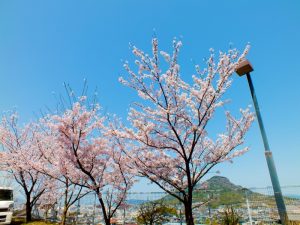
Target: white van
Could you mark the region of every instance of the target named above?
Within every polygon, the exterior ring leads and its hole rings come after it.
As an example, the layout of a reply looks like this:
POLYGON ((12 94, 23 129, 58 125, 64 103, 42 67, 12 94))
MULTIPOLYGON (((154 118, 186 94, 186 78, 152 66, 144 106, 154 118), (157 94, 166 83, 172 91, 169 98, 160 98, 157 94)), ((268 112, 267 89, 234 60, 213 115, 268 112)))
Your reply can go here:
POLYGON ((0 224, 10 224, 12 219, 13 209, 14 204, 13 197, 13 190, 12 188, 4 187, 0 187, 0 224))

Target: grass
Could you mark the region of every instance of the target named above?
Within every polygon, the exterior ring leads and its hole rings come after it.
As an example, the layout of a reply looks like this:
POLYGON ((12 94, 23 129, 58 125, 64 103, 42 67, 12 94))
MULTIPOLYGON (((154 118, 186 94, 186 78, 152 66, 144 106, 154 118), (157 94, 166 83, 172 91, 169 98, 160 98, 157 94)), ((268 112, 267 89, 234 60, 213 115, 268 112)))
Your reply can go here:
POLYGON ((23 222, 12 222, 11 225, 57 225, 57 223, 44 222, 40 221, 36 221, 34 222, 25 223, 23 222))
POLYGON ((42 221, 34 221, 26 223, 25 224, 24 220, 18 219, 14 219, 11 224, 12 225, 57 225, 57 223, 46 222, 42 221))

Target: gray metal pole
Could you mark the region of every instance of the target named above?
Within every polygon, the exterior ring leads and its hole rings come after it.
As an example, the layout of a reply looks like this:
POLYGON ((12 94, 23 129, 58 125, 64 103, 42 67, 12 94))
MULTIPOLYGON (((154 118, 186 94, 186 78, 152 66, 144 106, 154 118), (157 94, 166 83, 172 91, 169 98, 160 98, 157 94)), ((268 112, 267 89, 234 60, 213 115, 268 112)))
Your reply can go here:
POLYGON ((248 190, 245 189, 245 192, 246 202, 248 214, 250 225, 254 225, 253 224, 252 216, 251 213, 252 215, 250 205, 247 192, 248 190))
POLYGON ((93 219, 92 224, 95 225, 95 216, 96 202, 96 192, 95 194, 94 201, 93 214, 93 219))
POLYGON ((259 125, 264 145, 265 151, 265 155, 267 163, 268 166, 272 184, 275 198, 280 218, 282 224, 287 225, 288 223, 288 218, 286 208, 282 194, 281 189, 278 178, 275 165, 271 151, 269 145, 265 130, 260 112, 260 111, 254 88, 250 74, 251 73, 247 73, 247 78, 251 93, 252 98, 253 100, 257 118, 259 125))
POLYGON ((78 224, 78 220, 80 212, 80 197, 78 200, 77 210, 76 217, 76 225, 78 224))

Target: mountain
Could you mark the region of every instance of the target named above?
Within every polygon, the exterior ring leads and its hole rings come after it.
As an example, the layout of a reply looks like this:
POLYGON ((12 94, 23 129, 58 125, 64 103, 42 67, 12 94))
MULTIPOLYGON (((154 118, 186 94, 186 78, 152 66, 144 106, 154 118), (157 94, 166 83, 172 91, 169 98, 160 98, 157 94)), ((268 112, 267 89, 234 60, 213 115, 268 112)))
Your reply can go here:
MULTIPOLYGON (((262 194, 232 183, 228 178, 220 176, 214 176, 206 181, 200 186, 195 188, 193 194, 193 204, 198 205, 204 204, 212 208, 217 208, 221 206, 228 205, 241 205, 245 206, 248 199, 252 207, 265 206, 263 207, 275 208, 276 206, 274 196, 270 195, 269 190, 260 190, 266 192, 266 194, 262 194)), ((166 204, 171 205, 178 205, 179 201, 174 197, 167 194, 166 196, 156 200, 163 200, 166 204)), ((292 201, 296 201, 298 196, 291 196, 284 196, 285 202, 292 201)), ((137 205, 142 204, 147 201, 135 200, 131 200, 130 204, 137 205)))
POLYGON ((208 187, 207 189, 214 190, 219 190, 217 189, 224 190, 232 191, 244 189, 241 186, 231 183, 229 179, 225 177, 219 176, 214 176, 208 180, 204 182, 204 185, 208 187))
POLYGON ((202 201, 202 202, 206 200, 211 199, 210 203, 209 203, 211 207, 217 207, 221 205, 227 205, 245 203, 246 199, 246 195, 247 193, 247 197, 251 199, 260 197, 260 194, 252 192, 252 191, 239 185, 236 185, 230 182, 228 178, 220 176, 215 176, 204 182, 204 185, 208 188, 203 192, 207 192, 209 196, 205 199, 204 199, 199 196, 201 198, 197 198, 197 193, 196 196, 195 201, 202 201))
MULTIPOLYGON (((203 183, 200 187, 198 187, 194 190, 193 199, 194 204, 196 204, 208 202, 209 206, 213 208, 216 208, 222 205, 227 205, 246 204, 246 197, 252 202, 263 202, 269 205, 275 205, 274 199, 272 196, 260 194, 252 191, 239 185, 232 184, 228 178, 220 176, 214 176, 209 179, 203 183), (201 188, 205 186, 205 189, 201 188)), ((178 204, 178 200, 173 197, 169 195, 163 198, 170 204, 178 204)))

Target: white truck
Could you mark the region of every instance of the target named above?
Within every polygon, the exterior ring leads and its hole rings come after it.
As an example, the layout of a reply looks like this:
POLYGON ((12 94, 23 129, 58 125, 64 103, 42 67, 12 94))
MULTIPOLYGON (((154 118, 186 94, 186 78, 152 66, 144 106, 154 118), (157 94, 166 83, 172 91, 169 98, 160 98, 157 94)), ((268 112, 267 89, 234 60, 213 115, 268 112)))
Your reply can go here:
POLYGON ((11 223, 13 212, 14 203, 13 198, 13 190, 12 188, 4 187, 0 187, 0 224, 11 224, 11 223))

